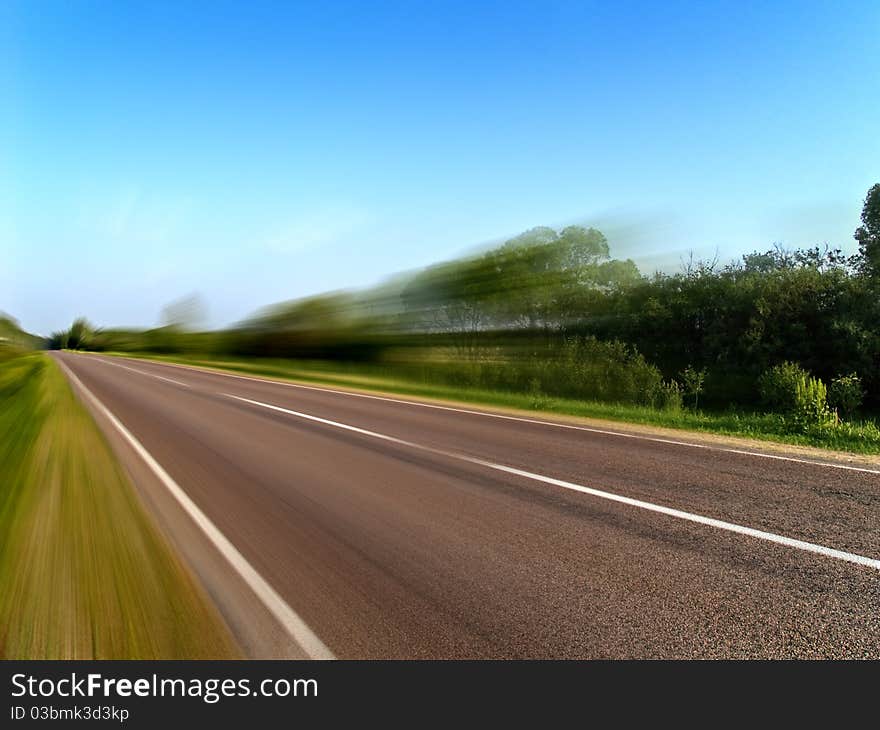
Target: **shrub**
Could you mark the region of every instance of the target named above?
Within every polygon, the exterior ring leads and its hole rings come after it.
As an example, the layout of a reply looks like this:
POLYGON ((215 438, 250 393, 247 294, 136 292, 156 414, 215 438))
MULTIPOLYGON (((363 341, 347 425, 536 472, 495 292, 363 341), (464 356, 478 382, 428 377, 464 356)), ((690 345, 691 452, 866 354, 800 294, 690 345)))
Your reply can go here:
POLYGON ((810 375, 797 364, 786 361, 769 369, 762 374, 758 382, 762 403, 771 411, 786 414, 793 413, 797 407, 797 392, 799 384, 810 375))
POLYGON ((803 433, 836 426, 838 420, 835 412, 828 405, 827 388, 821 380, 812 376, 798 365, 790 362, 785 362, 766 371, 758 381, 763 403, 777 413, 783 414, 787 422, 795 431, 803 433))
POLYGON ((704 385, 707 373, 706 369, 696 370, 689 364, 681 374, 682 383, 684 392, 693 398, 694 411, 698 409, 699 395, 704 391, 704 385))
MULTIPOLYGON (((567 339, 563 346, 562 357, 548 364, 547 371, 555 371, 552 383, 556 395, 608 402, 613 402, 652 406, 662 382, 662 375, 657 367, 647 362, 637 350, 619 341, 601 341, 591 337, 567 339)), ((544 386, 548 393, 551 386, 545 379, 544 386)))
POLYGON ((832 379, 830 386, 828 396, 830 406, 836 409, 840 415, 846 418, 850 418, 861 405, 864 394, 860 378, 855 372, 832 379))
POLYGON ((822 429, 835 426, 837 422, 836 414, 828 407, 826 385, 820 380, 810 376, 804 376, 799 379, 796 389, 796 402, 793 414, 793 421, 799 431, 806 431, 817 428, 822 429))
POLYGON ((683 395, 681 386, 672 378, 668 381, 662 381, 659 385, 657 389, 654 401, 655 407, 662 410, 673 412, 681 411, 683 404, 683 395))
POLYGON ((543 394, 540 380, 537 378, 531 378, 529 385, 529 389, 528 393, 530 398, 530 407, 537 410, 541 410, 547 407, 548 403, 548 399, 543 394))

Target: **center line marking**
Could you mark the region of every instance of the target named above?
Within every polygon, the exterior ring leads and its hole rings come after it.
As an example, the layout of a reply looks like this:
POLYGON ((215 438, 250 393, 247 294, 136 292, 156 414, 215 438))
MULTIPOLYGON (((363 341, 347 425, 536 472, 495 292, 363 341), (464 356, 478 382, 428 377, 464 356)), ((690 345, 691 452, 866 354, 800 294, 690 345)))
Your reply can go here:
POLYGON ((188 384, 182 382, 174 379, 152 373, 147 372, 111 361, 100 358, 94 358, 99 362, 121 368, 133 372, 146 376, 155 378, 161 380, 186 388, 191 388, 188 384))
POLYGON ((417 407, 465 414, 598 434, 603 435, 740 455, 864 473, 880 475, 880 469, 767 453, 703 443, 697 443, 641 434, 621 432, 574 424, 557 422, 443 405, 330 388, 313 386, 288 381, 233 374, 201 366, 191 366, 153 360, 146 360, 152 364, 179 369, 191 372, 288 387, 346 396, 376 400, 417 407))
POLYGON ((274 405, 226 393, 220 393, 226 397, 257 406, 399 445, 477 465, 497 471, 506 473, 649 511, 804 551, 875 569, 880 571, 880 560, 777 534, 684 511, 554 478, 477 458, 424 445, 343 423, 326 419, 274 405))

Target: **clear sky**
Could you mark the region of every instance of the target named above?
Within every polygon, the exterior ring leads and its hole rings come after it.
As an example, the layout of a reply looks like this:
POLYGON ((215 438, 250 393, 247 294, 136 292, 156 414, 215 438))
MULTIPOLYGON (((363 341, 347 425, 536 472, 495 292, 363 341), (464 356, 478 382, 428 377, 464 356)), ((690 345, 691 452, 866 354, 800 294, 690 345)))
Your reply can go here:
POLYGON ((633 256, 645 267, 674 264, 688 250, 725 259, 778 241, 791 246, 828 242, 851 249, 863 195, 880 177, 880 2, 804 2, 442 2, 70 2, 2 0, 0 21, 0 308, 18 317, 26 328, 44 334, 83 314, 99 325, 154 325, 164 303, 193 291, 203 294, 213 326, 235 321, 264 304, 329 289, 370 284, 390 273, 426 264, 537 225, 596 222, 607 231, 614 254, 633 256))

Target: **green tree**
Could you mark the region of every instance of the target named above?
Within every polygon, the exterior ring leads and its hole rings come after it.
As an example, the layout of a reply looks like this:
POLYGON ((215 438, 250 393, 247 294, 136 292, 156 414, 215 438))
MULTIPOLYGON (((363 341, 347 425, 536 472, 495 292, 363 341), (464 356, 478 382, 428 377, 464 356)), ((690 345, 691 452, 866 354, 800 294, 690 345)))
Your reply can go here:
POLYGON ((694 410, 698 410, 699 395, 703 392, 707 371, 705 368, 698 370, 689 365, 680 373, 681 380, 685 393, 693 398, 694 410))
POLYGON ((94 331, 90 323, 85 318, 81 317, 75 320, 66 334, 66 341, 63 347, 70 349, 86 349, 90 341, 94 331))
POLYGON ((880 277, 880 182, 869 189, 864 202, 861 217, 862 224, 855 232, 854 237, 859 244, 859 259, 858 264, 863 272, 873 277, 880 277))
POLYGON ((607 239, 602 233, 594 228, 585 228, 581 226, 568 226, 559 233, 558 242, 558 252, 561 258, 561 265, 568 270, 580 271, 595 265, 600 261, 608 258, 610 254, 607 239))

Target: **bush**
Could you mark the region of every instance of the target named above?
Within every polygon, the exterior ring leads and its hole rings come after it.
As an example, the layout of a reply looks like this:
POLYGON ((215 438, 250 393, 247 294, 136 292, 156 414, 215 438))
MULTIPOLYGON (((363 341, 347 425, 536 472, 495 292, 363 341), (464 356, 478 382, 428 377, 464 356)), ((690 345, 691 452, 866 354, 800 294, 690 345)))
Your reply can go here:
POLYGON ((542 392, 541 383, 538 378, 532 378, 529 384, 529 389, 528 393, 530 398, 530 407, 536 410, 542 410, 546 408, 549 402, 542 392))
POLYGON ((772 412, 787 414, 793 413, 797 408, 797 394, 799 384, 810 375, 796 363, 786 361, 769 369, 762 374, 758 383, 762 403, 772 412))
POLYGON ((798 365, 790 362, 785 362, 766 371, 759 380, 759 386, 763 403, 777 413, 782 413, 793 430, 802 433, 836 427, 838 420, 836 414, 828 405, 827 388, 821 380, 812 376, 798 365))
POLYGON ((682 410, 683 404, 683 395, 681 386, 673 379, 661 382, 656 392, 654 403, 655 407, 661 410, 673 412, 678 412, 682 410))
POLYGON ((434 349, 417 361, 404 357, 392 363, 396 377, 408 377, 424 383, 435 383, 458 387, 528 394, 535 408, 544 407, 555 398, 560 398, 659 407, 675 407, 682 397, 678 385, 664 385, 661 372, 634 348, 619 341, 603 341, 590 337, 569 337, 562 341, 519 348, 474 348, 466 359, 434 349))
MULTIPOLYGON (((651 364, 635 349, 619 341, 601 341, 591 337, 579 338, 570 338, 565 341, 561 358, 555 358, 545 366, 548 372, 554 372, 552 383, 557 395, 582 399, 652 406, 663 383, 662 376, 658 368, 651 364)), ((545 390, 549 391, 550 385, 544 380, 545 390)))
POLYGON ((690 364, 680 373, 684 392, 693 398, 693 404, 694 410, 698 410, 699 400, 699 396, 703 391, 707 373, 707 369, 696 370, 690 364))
POLYGON ((860 379, 856 373, 835 377, 831 382, 828 394, 829 403, 842 417, 849 418, 856 412, 861 405, 864 393, 860 379))
POLYGON ((809 431, 817 428, 821 429, 837 426, 837 416, 827 405, 827 390, 825 384, 819 379, 808 376, 801 378, 798 382, 796 390, 796 404, 793 414, 793 422, 799 431, 809 431))

